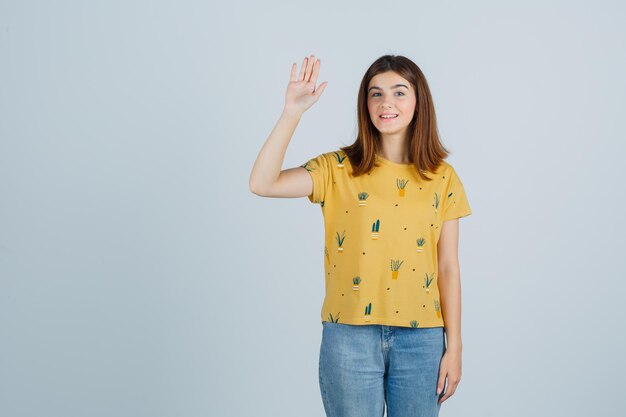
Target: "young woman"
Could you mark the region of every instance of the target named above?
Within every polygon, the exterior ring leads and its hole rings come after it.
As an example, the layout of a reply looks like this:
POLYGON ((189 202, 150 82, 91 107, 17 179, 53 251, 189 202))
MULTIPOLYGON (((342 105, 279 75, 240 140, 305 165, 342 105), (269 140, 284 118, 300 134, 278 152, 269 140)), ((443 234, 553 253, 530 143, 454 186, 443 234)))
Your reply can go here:
POLYGON ((454 168, 444 160, 449 154, 439 140, 433 102, 426 79, 417 65, 403 56, 385 55, 376 60, 365 73, 358 94, 358 136, 352 145, 321 154, 298 167, 281 170, 285 151, 302 114, 320 98, 328 82, 316 86, 321 61, 312 56, 305 58, 297 78, 294 62, 281 117, 260 151, 251 173, 250 188, 253 193, 267 197, 304 197, 321 206, 325 222, 324 264, 326 293, 321 314, 323 328, 319 362, 319 384, 327 417, 382 417, 385 403, 388 417, 437 416, 442 402, 454 393, 461 377, 461 293, 458 254, 459 219, 472 213, 461 181, 454 168))

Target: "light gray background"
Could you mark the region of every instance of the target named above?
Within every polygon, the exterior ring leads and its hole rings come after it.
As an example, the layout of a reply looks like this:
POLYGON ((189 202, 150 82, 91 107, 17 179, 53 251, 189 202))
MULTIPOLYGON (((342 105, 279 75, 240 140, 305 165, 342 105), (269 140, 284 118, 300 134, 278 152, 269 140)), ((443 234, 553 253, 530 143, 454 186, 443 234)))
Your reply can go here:
POLYGON ((324 416, 317 375, 323 294, 323 219, 319 207, 306 200, 261 198, 248 191, 251 166, 281 112, 291 64, 314 52, 323 61, 319 81, 330 81, 320 101, 304 115, 289 147, 283 168, 298 166, 311 157, 353 142, 356 132, 356 94, 361 77, 373 60, 386 53, 409 56, 424 70, 434 96, 440 132, 468 194, 473 215, 461 220, 460 255, 463 296, 463 375, 456 393, 442 405, 441 416, 617 416, 626 413, 621 397, 624 377, 624 188, 623 183, 625 68, 624 6, 617 1, 424 2, 288 2, 2 1, 0 9, 0 416, 324 416))

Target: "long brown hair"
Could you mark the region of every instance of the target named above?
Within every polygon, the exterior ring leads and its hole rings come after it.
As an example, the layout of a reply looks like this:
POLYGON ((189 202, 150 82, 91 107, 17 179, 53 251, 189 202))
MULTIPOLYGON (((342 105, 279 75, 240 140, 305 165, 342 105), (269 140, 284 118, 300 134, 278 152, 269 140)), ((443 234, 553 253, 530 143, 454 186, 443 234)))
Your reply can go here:
POLYGON ((432 97, 425 76, 417 65, 406 57, 397 55, 384 55, 373 62, 364 75, 361 82, 358 95, 358 133, 355 142, 351 145, 339 148, 347 155, 353 168, 352 175, 359 176, 367 173, 376 167, 375 156, 381 148, 380 134, 370 119, 367 103, 367 89, 371 79, 377 74, 392 71, 407 80, 412 85, 416 95, 416 105, 414 117, 408 127, 408 153, 409 159, 416 169, 419 176, 426 181, 431 181, 421 170, 435 172, 443 160, 448 156, 449 152, 442 144, 439 137, 432 97))

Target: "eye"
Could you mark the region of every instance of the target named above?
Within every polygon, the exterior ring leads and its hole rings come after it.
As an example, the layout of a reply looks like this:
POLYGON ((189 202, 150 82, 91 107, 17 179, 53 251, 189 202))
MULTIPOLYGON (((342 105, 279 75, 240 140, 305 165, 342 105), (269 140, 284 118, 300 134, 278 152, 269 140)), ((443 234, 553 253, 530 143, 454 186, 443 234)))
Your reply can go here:
MULTIPOLYGON (((381 94, 376 92, 372 94, 371 97, 375 97, 377 94, 381 94)), ((396 92, 404 96, 405 94, 406 93, 402 92, 398 91, 400 92, 396 92)))

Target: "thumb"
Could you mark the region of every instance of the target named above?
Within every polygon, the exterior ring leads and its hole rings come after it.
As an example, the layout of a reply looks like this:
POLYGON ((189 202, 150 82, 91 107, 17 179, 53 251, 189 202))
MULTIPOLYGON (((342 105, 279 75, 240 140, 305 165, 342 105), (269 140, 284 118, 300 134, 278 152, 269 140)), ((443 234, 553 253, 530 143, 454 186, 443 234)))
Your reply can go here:
POLYGON ((319 86, 315 93, 318 97, 321 96, 326 87, 328 83, 329 82, 325 81, 319 86))

